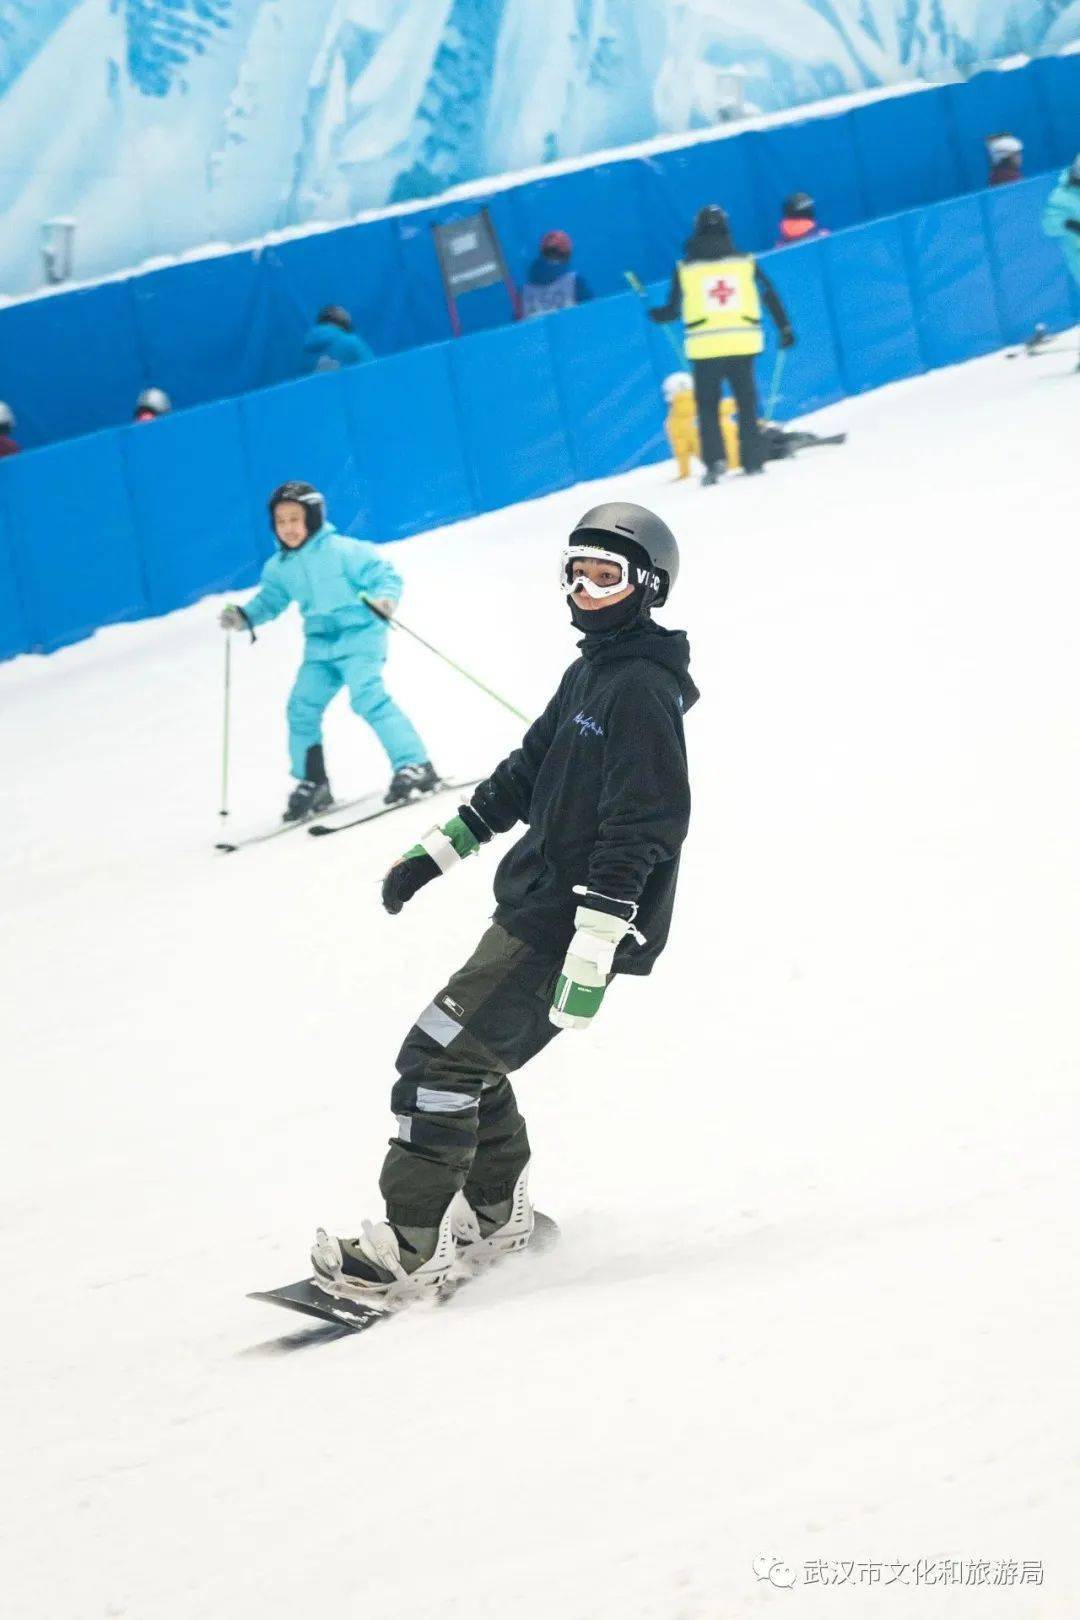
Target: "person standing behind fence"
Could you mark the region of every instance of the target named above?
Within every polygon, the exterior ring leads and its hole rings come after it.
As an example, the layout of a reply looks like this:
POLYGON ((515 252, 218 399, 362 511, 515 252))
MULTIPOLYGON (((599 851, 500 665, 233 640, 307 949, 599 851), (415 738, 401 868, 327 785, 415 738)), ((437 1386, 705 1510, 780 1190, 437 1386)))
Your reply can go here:
POLYGON ((320 311, 316 323, 308 332, 304 341, 304 352, 314 358, 313 370, 320 372, 366 362, 375 358, 368 344, 354 331, 350 313, 340 305, 330 305, 320 311))
POLYGON ((532 263, 522 289, 522 318, 528 318, 570 307, 591 299, 591 290, 585 280, 572 266, 573 243, 567 232, 560 230, 551 230, 541 239, 539 256, 532 263))
POLYGON ((19 453, 20 447, 13 437, 15 426, 15 419, 13 411, 5 402, 0 401, 0 459, 19 453))
POLYGON ((985 145, 990 166, 987 183, 990 188, 1022 179, 1023 142, 1007 131, 987 136, 985 145))
POLYGON ((727 213, 715 204, 698 210, 693 234, 685 244, 684 257, 674 268, 667 304, 649 310, 650 319, 662 323, 683 319, 686 337, 686 352, 692 366, 705 485, 715 484, 726 469, 718 412, 723 383, 728 380, 743 428, 742 457, 745 473, 761 474, 764 458, 758 427, 759 409, 754 374, 754 359, 764 348, 762 303, 776 324, 782 349, 791 346, 796 340, 786 312, 771 282, 750 255, 740 253, 733 243, 727 213))

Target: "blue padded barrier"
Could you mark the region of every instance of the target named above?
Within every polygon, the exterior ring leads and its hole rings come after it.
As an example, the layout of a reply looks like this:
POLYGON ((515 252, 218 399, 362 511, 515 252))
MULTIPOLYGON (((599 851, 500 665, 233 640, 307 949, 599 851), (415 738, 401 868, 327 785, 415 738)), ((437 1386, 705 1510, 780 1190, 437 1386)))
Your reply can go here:
POLYGON ((817 218, 831 230, 838 230, 863 221, 870 214, 850 121, 841 116, 783 125, 747 135, 746 139, 754 172, 756 189, 762 198, 769 234, 761 242, 762 247, 775 244, 784 197, 799 190, 813 193, 817 206, 817 218))
POLYGON ((32 644, 32 637, 24 612, 21 592, 16 572, 14 546, 8 534, 8 525, 4 503, 4 462, 0 462, 0 659, 6 659, 29 650, 32 644))
POLYGON ((394 539, 466 517, 476 510, 457 420, 457 407, 450 365, 450 347, 446 343, 390 357, 374 365, 350 368, 339 375, 356 460, 364 475, 373 513, 370 534, 380 540, 394 539))
POLYGON ((631 268, 644 278, 662 270, 663 264, 640 194, 640 175, 637 165, 601 164, 593 168, 533 182, 505 194, 509 198, 515 248, 511 269, 519 285, 523 282, 544 233, 557 221, 576 243, 576 262, 595 296, 618 294, 625 290, 624 272, 631 268), (597 231, 597 220, 603 221, 603 229, 597 231))
MULTIPOLYGON (((57 647, 114 620, 169 609, 213 589, 252 584, 273 546, 264 506, 271 487, 289 477, 305 478, 324 489, 339 528, 378 539, 396 537, 667 456, 659 382, 679 365, 680 329, 654 326, 629 292, 547 318, 395 355, 364 366, 283 384, 152 424, 126 427, 0 462, 0 654, 57 647)), ((1056 246, 1042 238, 1039 223, 1050 176, 858 227, 765 256, 764 264, 785 301, 800 337, 787 361, 778 413, 783 418, 935 366, 962 361, 1024 336, 1037 319, 1060 329, 1080 306, 1056 246)), ((757 368, 762 396, 768 398, 775 338, 768 321, 769 350, 757 368)), ((666 299, 668 276, 649 286, 649 303, 666 299)))
POLYGON ((831 296, 832 315, 837 338, 840 369, 848 394, 856 394, 920 373, 925 367, 920 349, 906 256, 899 218, 864 225, 830 238, 821 244, 831 296))
MULTIPOLYGON (((343 372, 329 372, 245 396, 240 403, 249 474, 249 502, 264 513, 270 492, 283 481, 298 480, 313 484, 325 495, 333 521, 342 532, 363 536, 371 532, 373 516, 370 489, 353 442, 343 385, 343 372)), ((265 546, 260 555, 263 561, 271 553, 273 542, 267 518, 265 546)))
POLYGON ((250 499, 238 401, 226 401, 151 423, 141 424, 119 435, 125 465, 134 521, 140 540, 149 612, 158 615, 188 604, 211 592, 248 584, 254 576, 257 556, 266 556, 266 537, 261 525, 257 541, 252 526, 262 515, 250 499))
POLYGON ((1048 188, 1044 181, 1027 181, 985 191, 980 198, 996 286, 1001 327, 1005 341, 1019 342, 1027 338, 1038 321, 1056 328, 1067 326, 1075 318, 1070 293, 1076 287, 1066 268, 1064 257, 1057 242, 1043 235, 1040 225, 1048 188))
POLYGON ((1080 151, 1080 54, 1037 59, 1022 71, 1033 75, 1049 121, 1053 152, 1051 164, 1063 167, 1080 151))
POLYGON ((20 303, 0 312, 0 397, 11 404, 18 418, 20 440, 28 449, 95 430, 107 424, 129 422, 139 390, 145 385, 132 308, 132 282, 124 281, 20 303))
POLYGON ((553 316, 494 332, 478 334, 468 341, 452 344, 450 352, 461 434, 478 510, 489 510, 522 501, 565 487, 574 481, 574 469, 553 366, 546 338, 546 327, 553 316))
POLYGON ((926 90, 865 105, 848 113, 853 132, 870 216, 880 216, 923 206, 962 191, 959 158, 944 96, 940 91, 926 90))
POLYGON ((663 428, 665 409, 647 339, 648 327, 639 299, 630 293, 547 320, 545 328, 572 451, 576 479, 587 480, 622 472, 667 454, 663 428))
POLYGON ((702 143, 640 159, 643 203, 662 250, 660 264, 650 264, 642 276, 655 274, 675 259, 690 232, 696 212, 704 203, 721 202, 729 215, 735 240, 750 250, 771 243, 776 211, 767 206, 755 183, 745 136, 716 142, 702 143))
MULTIPOLYGON (((4 464, 0 493, 6 514, 8 537, 17 553, 17 568, 33 647, 49 651, 89 634, 103 624, 145 616, 149 609, 120 445, 123 430, 115 430, 10 459, 4 464)), ((153 431, 149 426, 125 431, 153 431)))
POLYGON ((908 258, 921 351, 930 368, 955 363, 993 350, 1003 342, 993 279, 993 272, 979 198, 957 200, 904 216, 900 224, 908 258))
MULTIPOLYGON (((821 408, 843 397, 845 392, 831 318, 829 297, 824 274, 823 242, 816 241, 780 250, 762 258, 762 268, 774 283, 797 335, 797 343, 787 352, 775 414, 784 418, 821 408)), ((770 317, 765 314, 766 352, 759 364, 759 388, 764 408, 767 404, 775 362, 777 333, 770 317)))
POLYGON ((1031 176, 1053 167, 1055 148, 1048 107, 1040 95, 1036 77, 1028 72, 981 72, 966 82, 945 87, 944 96, 955 134, 955 142, 964 190, 979 190, 986 185, 989 169, 984 137, 1003 130, 1018 136, 1024 143, 1024 169, 1031 176))

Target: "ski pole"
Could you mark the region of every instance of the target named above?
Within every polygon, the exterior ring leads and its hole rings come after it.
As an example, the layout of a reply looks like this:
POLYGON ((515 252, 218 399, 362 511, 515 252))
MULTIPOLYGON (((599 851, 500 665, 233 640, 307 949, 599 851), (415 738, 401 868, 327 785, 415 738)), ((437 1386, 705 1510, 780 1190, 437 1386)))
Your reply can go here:
POLYGON ((507 700, 409 627, 396 618, 381 611, 370 596, 362 593, 362 599, 372 612, 388 624, 390 628, 403 631, 426 648, 456 672, 474 685, 525 723, 529 724, 529 717, 519 710, 507 700))
POLYGON ((765 420, 771 420, 779 396, 781 383, 786 361, 786 350, 778 349, 770 387, 770 392, 765 412, 765 420))
MULTIPOLYGON (((685 368, 686 362, 686 356, 683 348, 671 330, 669 325, 665 323, 663 329, 675 353, 681 368, 685 368)), ((640 280, 634 272, 628 270, 624 272, 625 278, 635 293, 647 304, 647 295, 644 287, 640 280)))
POLYGON ((226 633, 225 642, 223 724, 221 799, 220 817, 228 818, 229 752, 231 712, 231 635, 226 633))

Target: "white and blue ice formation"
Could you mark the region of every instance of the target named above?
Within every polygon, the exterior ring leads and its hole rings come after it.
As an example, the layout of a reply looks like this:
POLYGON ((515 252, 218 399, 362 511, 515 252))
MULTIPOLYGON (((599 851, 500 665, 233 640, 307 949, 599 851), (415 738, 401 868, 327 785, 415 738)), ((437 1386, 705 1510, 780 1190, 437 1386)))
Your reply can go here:
POLYGON ((764 113, 847 92, 915 79, 945 79, 1013 53, 1051 53, 1080 38, 1079 0, 692 0, 0 0, 0 294, 24 293, 41 282, 40 232, 43 221, 62 216, 76 220, 76 274, 91 277, 208 243, 239 243, 281 228, 349 218, 360 210, 433 195, 453 185, 666 134, 712 126, 730 88, 724 72, 740 68, 743 99, 764 113))

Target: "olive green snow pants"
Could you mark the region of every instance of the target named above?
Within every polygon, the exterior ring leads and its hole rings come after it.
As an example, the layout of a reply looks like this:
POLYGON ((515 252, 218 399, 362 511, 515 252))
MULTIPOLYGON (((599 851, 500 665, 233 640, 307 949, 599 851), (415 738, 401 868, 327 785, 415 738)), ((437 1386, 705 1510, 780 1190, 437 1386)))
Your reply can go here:
POLYGON ((530 1154, 526 1127, 507 1076, 541 1051, 558 1032, 547 1015, 561 960, 542 955, 494 924, 484 934, 475 952, 417 1019, 399 1053, 391 1104, 398 1123, 379 1181, 389 1220, 401 1225, 437 1225, 455 1193, 463 1187, 471 1205, 492 1204, 509 1197, 530 1154))

